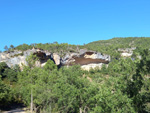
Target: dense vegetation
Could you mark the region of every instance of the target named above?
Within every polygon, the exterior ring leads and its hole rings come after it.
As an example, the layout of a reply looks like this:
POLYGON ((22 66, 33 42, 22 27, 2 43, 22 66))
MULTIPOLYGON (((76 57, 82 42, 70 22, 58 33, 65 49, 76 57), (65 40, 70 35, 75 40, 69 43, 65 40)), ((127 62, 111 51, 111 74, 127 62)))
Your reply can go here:
POLYGON ((43 68, 34 66, 37 59, 36 56, 32 55, 27 58, 28 66, 24 66, 23 71, 20 71, 18 67, 10 68, 4 63, 0 63, 0 73, 1 77, 0 82, 0 108, 7 106, 14 102, 23 103, 32 110, 36 112, 47 113, 55 112, 64 113, 102 113, 136 113, 134 112, 143 113, 150 113, 150 56, 149 45, 145 45, 150 40, 144 37, 143 41, 144 44, 138 43, 138 40, 142 40, 141 38, 128 38, 126 39, 114 39, 106 41, 100 41, 91 43, 83 46, 93 50, 101 51, 103 46, 104 51, 101 52, 105 53, 109 53, 110 50, 115 51, 119 48, 140 47, 135 50, 135 54, 138 54, 142 56, 142 60, 137 58, 134 61, 130 58, 123 58, 115 59, 109 63, 108 68, 104 65, 101 70, 97 69, 92 69, 89 71, 84 71, 79 68, 81 67, 77 65, 69 67, 62 67, 58 69, 56 65, 49 59, 46 64, 43 68), (131 41, 134 45, 130 46, 131 41), (115 42, 118 40, 123 40, 121 41, 115 42), (110 46, 104 46, 108 44, 110 46), (126 44, 122 46, 122 44, 126 44))
POLYGON ((142 49, 149 49, 150 47, 150 38, 148 37, 129 37, 127 38, 115 38, 108 40, 103 40, 92 42, 84 46, 86 47, 84 48, 88 48, 87 49, 96 51, 101 52, 105 54, 108 54, 112 56, 110 57, 119 57, 120 55, 117 50, 120 48, 129 48, 136 47, 142 49))

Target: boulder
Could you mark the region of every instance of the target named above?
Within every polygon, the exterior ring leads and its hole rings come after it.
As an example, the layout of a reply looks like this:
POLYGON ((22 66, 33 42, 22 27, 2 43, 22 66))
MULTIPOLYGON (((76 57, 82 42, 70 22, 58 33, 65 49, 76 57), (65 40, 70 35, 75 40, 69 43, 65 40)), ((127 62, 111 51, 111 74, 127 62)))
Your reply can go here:
POLYGON ((54 53, 53 53, 52 57, 56 65, 60 65, 60 56, 58 54, 54 53))

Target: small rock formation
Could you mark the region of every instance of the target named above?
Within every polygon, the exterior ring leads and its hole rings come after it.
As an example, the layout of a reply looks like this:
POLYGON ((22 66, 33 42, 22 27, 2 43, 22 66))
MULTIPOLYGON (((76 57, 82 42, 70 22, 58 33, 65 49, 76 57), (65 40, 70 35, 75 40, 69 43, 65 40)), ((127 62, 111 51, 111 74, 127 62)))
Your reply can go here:
POLYGON ((121 56, 124 57, 131 57, 133 53, 121 53, 121 56))
POLYGON ((126 49, 119 48, 118 50, 121 54, 122 57, 131 57, 133 53, 133 49, 134 50, 137 48, 135 47, 131 48, 124 48, 126 49))
POLYGON ((92 69, 96 69, 95 68, 101 69, 103 64, 103 63, 96 64, 92 63, 92 64, 83 65, 80 67, 84 70, 90 71, 88 70, 92 69))
POLYGON ((56 65, 60 65, 60 56, 58 54, 54 53, 53 52, 52 57, 56 65))

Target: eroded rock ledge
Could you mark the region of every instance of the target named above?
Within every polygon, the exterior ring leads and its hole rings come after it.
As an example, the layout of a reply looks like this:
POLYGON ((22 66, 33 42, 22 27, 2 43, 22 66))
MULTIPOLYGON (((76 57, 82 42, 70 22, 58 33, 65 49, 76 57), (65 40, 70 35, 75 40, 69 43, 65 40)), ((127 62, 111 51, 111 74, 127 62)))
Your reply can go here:
POLYGON ((48 59, 49 59, 53 60, 56 65, 59 66, 68 66, 76 64, 82 65, 80 66, 84 68, 82 69, 87 69, 95 67, 101 67, 103 63, 104 64, 108 64, 110 61, 110 57, 109 55, 105 55, 98 52, 86 50, 87 49, 82 49, 77 53, 67 53, 62 59, 58 54, 54 53, 50 53, 50 52, 39 49, 34 49, 33 47, 33 49, 25 51, 24 52, 15 50, 15 51, 7 53, 6 52, 2 53, 0 53, 0 62, 6 62, 6 64, 10 67, 11 67, 17 64, 20 66, 22 66, 22 64, 27 65, 26 58, 28 56, 31 54, 37 55, 36 56, 40 59, 39 66, 44 66, 48 59))
POLYGON ((110 56, 108 55, 104 55, 100 53, 92 51, 84 50, 86 49, 81 49, 79 53, 74 53, 68 54, 63 58, 61 62, 63 66, 64 65, 69 65, 78 64, 82 66, 82 65, 93 64, 97 64, 101 63, 108 64, 110 61, 110 56))

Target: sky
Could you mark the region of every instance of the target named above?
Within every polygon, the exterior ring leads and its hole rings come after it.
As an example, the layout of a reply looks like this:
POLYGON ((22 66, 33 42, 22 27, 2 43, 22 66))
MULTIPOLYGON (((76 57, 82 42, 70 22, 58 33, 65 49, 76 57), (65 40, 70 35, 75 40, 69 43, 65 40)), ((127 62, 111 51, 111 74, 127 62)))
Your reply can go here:
POLYGON ((9 47, 12 43, 12 45, 17 46, 24 43, 28 44, 37 43, 52 43, 56 41, 59 43, 80 44, 81 45, 86 44, 93 41, 104 40, 110 39, 116 37, 150 37, 150 0, 0 0, 0 50, 3 51, 6 44, 9 47))

